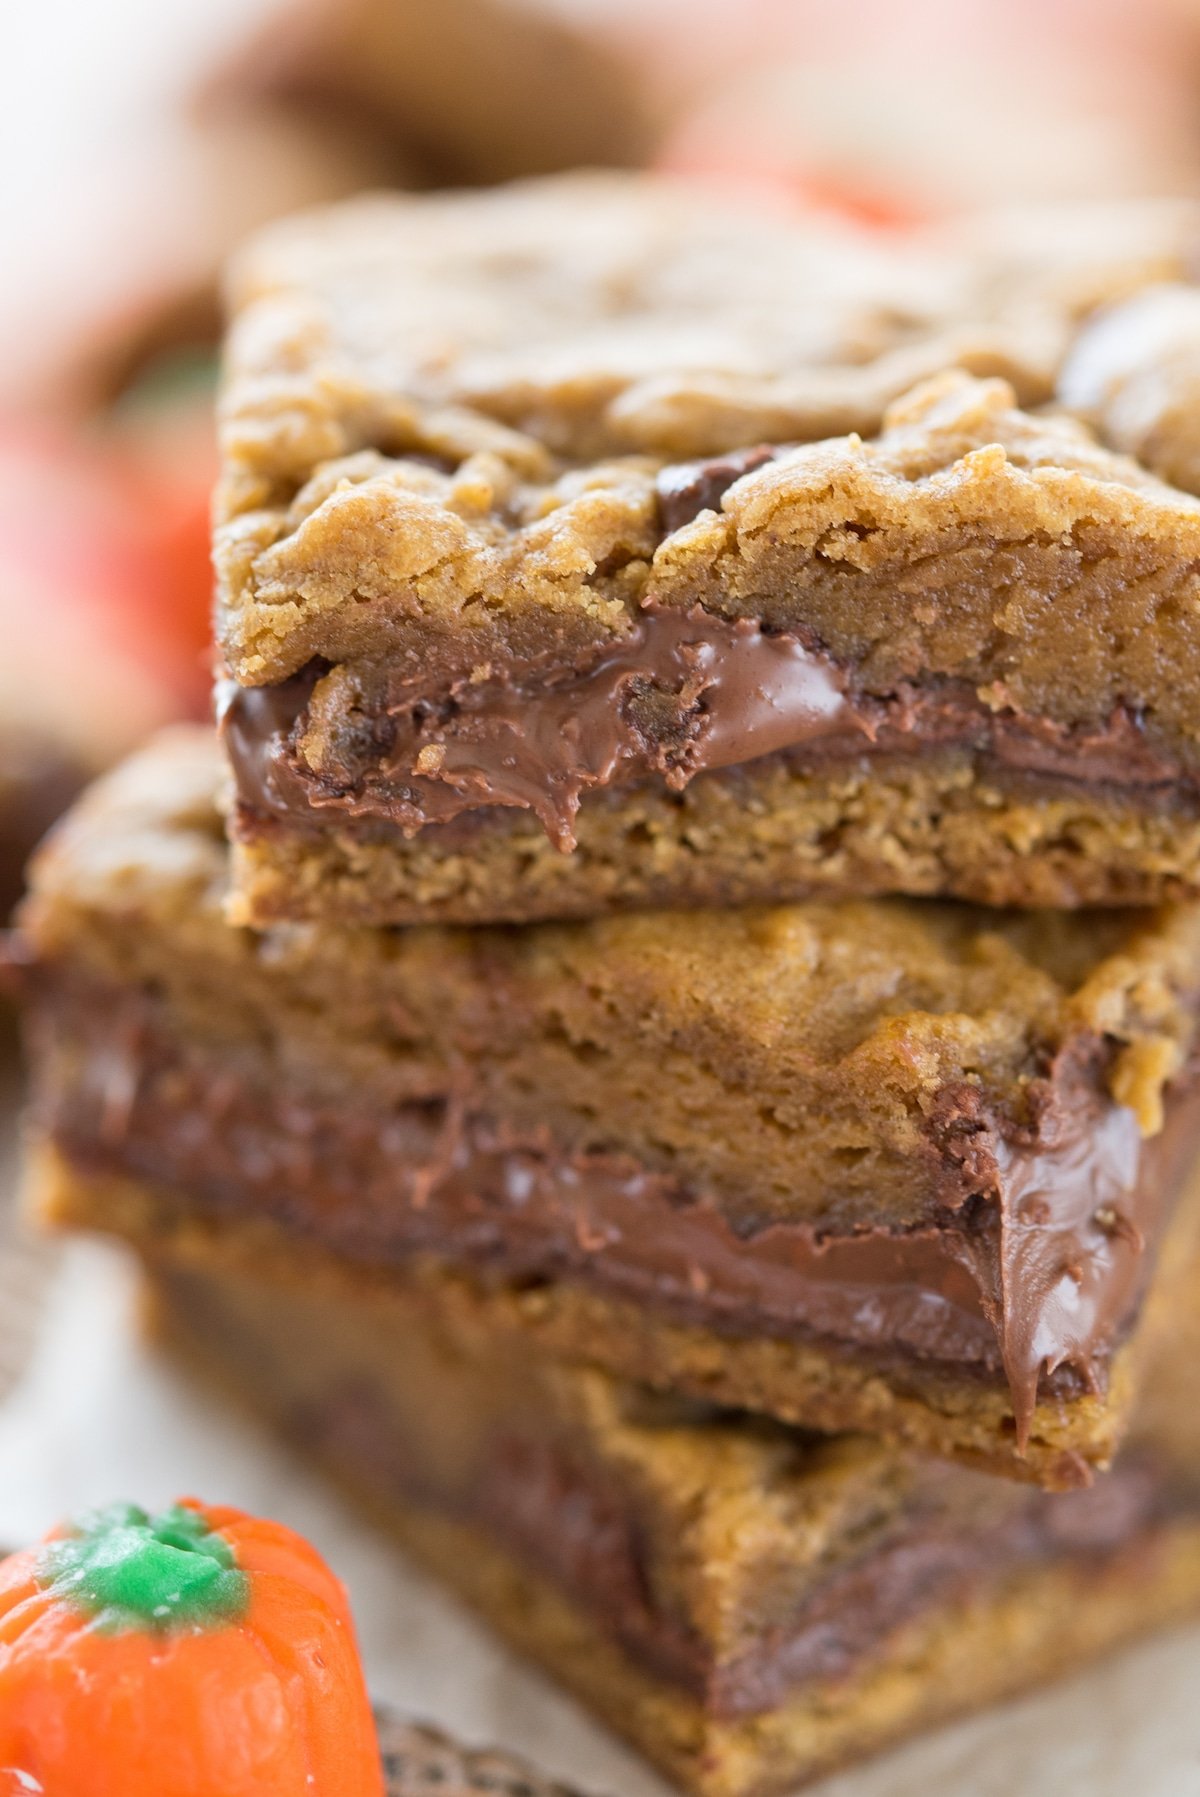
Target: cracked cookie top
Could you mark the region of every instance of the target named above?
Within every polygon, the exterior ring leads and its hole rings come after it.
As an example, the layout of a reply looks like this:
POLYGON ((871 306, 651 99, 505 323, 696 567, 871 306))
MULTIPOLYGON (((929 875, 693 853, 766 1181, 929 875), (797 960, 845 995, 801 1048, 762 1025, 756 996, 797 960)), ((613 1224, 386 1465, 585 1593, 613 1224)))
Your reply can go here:
POLYGON ((977 224, 941 241, 897 242, 732 203, 702 189, 645 177, 581 174, 480 194, 369 198, 271 228, 234 268, 216 536, 220 641, 232 677, 247 686, 280 682, 315 659, 346 668, 361 694, 413 677, 429 685, 487 678, 494 667, 575 661, 627 633, 646 601, 695 606, 791 631, 855 664, 864 690, 886 692, 923 671, 968 680, 979 692, 1074 724, 1129 703, 1177 744, 1197 735, 1181 690, 1200 650, 1191 640, 1200 592, 1200 507, 1168 481, 1187 481, 1187 454, 1129 416, 1148 351, 1108 378, 1087 345, 1122 309, 1151 314, 1168 281, 1183 292, 1197 215, 1182 205, 1072 216, 1067 230, 1009 220, 985 247, 977 224))

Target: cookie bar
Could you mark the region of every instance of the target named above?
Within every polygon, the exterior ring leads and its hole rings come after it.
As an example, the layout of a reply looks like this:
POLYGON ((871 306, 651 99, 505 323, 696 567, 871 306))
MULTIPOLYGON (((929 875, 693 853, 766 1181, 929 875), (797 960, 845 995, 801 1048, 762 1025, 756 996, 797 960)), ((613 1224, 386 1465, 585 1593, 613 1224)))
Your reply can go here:
POLYGON ((1161 253, 1082 250, 1073 283, 1058 258, 882 243, 729 204, 703 189, 615 175, 570 177, 472 196, 372 199, 273 228, 234 269, 216 537, 223 729, 231 760, 235 920, 524 921, 642 908, 900 892, 1033 906, 1159 901, 1200 887, 1200 504, 1048 402, 1102 302, 1187 270, 1195 213, 1155 213, 1161 253))
POLYGON ((294 927, 256 933, 226 924, 227 855, 214 802, 219 757, 203 731, 168 735, 91 791, 38 858, 15 955, 24 961, 44 1208, 64 1220, 148 1235, 214 1225, 262 1248, 317 1246, 386 1276, 429 1266, 484 1282, 496 1305, 559 1351, 817 1427, 864 1429, 1054 1484, 1079 1482, 1109 1458, 1132 1400, 1144 1297, 1164 1238, 1168 1264, 1191 1242, 1200 1192, 1187 1196, 1200 1119, 1190 1077, 1200 976, 1200 905, 1137 913, 992 913, 899 899, 728 912, 626 917, 521 930, 294 927))
POLYGON ((408 162, 416 155, 429 185, 492 182, 571 167, 638 166, 650 159, 664 124, 659 106, 601 22, 573 16, 573 9, 532 0, 272 0, 251 17, 249 29, 205 89, 220 107, 283 103, 306 118, 342 117, 408 162))
POLYGON ((766 1797, 951 1715, 1058 1676, 1121 1640, 1200 1607, 1200 1468, 1166 1436, 1132 1445, 1092 1490, 1056 1496, 896 1452, 856 1437, 823 1438, 553 1364, 484 1326, 428 1317, 396 1296, 326 1270, 301 1284, 275 1283, 196 1261, 155 1266, 151 1313, 168 1345, 256 1407, 322 1463, 507 1639, 546 1667, 684 1788, 703 1797, 766 1797))

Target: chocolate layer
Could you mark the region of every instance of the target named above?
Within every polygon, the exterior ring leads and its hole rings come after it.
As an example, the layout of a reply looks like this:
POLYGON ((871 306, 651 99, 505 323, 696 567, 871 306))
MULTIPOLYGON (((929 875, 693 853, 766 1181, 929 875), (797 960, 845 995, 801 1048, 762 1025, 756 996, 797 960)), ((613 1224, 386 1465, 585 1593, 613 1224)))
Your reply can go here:
POLYGON ((318 670, 275 688, 233 689, 224 696, 222 724, 242 799, 276 814, 327 808, 353 815, 384 817, 410 833, 488 805, 531 809, 560 849, 574 848, 573 822, 584 792, 659 776, 678 791, 698 772, 727 767, 836 734, 841 738, 869 735, 873 722, 850 706, 833 665, 790 635, 766 633, 756 622, 650 606, 627 633, 600 651, 585 667, 508 670, 483 680, 461 679, 442 695, 400 690, 377 705, 356 706, 354 721, 335 746, 336 766, 316 779, 296 751, 318 670))
POLYGON ((830 1234, 798 1220, 737 1233, 712 1197, 618 1152, 566 1152, 544 1131, 519 1136, 457 1095, 401 1106, 316 1098, 289 1077, 266 1078, 178 1038, 150 1000, 137 994, 62 988, 42 996, 41 1122, 69 1157, 154 1182, 213 1212, 266 1217, 359 1263, 390 1265, 416 1254, 434 1254, 511 1281, 578 1281, 672 1317, 743 1336, 812 1337, 873 1362, 901 1357, 1008 1383, 1023 1447, 1039 1392, 1104 1388, 1109 1355, 1136 1315, 1158 1233, 1182 1180, 1200 1119, 1200 1101, 1174 1099, 1163 1134, 1144 1144, 1132 1113, 1104 1098, 1089 1068, 1065 1067, 1035 1126, 1001 1132, 973 1105, 948 1093, 944 1114, 930 1121, 955 1172, 921 1226, 830 1234))
POLYGON ((683 1688, 716 1718, 763 1714, 805 1686, 850 1677, 883 1653, 891 1637, 921 1615, 991 1590, 1016 1573, 1042 1562, 1105 1556, 1151 1526, 1170 1508, 1170 1495, 1136 1451, 1088 1490, 1050 1495, 1009 1486, 1003 1503, 990 1505, 981 1492, 977 1510, 943 1510, 927 1495, 834 1568, 782 1616, 774 1612, 750 1647, 726 1661, 654 1598, 653 1557, 635 1501, 566 1444, 510 1436, 498 1439, 470 1493, 429 1492, 413 1477, 414 1453, 396 1432, 386 1407, 360 1387, 352 1396, 306 1406, 295 1419, 296 1435, 375 1491, 406 1501, 447 1503, 462 1521, 481 1528, 596 1619, 598 1627, 650 1672, 683 1688))
MULTIPOLYGON (((260 1311, 246 1312, 252 1288, 231 1304, 211 1276, 172 1272, 165 1277, 171 1310, 199 1340, 218 1340, 232 1360, 259 1368, 266 1396, 293 1435, 373 1498, 436 1509, 483 1533, 592 1617, 598 1629, 651 1675, 687 1692, 712 1716, 730 1718, 765 1713, 808 1685, 850 1677, 885 1652, 894 1634, 921 1615, 989 1591, 1030 1565, 1107 1555, 1190 1500, 1156 1469, 1148 1452, 1132 1449, 1109 1476, 1090 1490, 1052 1496, 931 1463, 857 1519, 852 1533, 832 1540, 822 1562, 782 1594, 776 1581, 763 1582, 758 1616, 747 1609, 738 1631, 746 1647, 725 1655, 663 1595, 670 1582, 655 1574, 664 1518, 646 1509, 646 1492, 550 1414, 534 1389, 527 1394, 529 1415, 499 1414, 486 1438, 476 1439, 453 1481, 391 1405, 385 1381, 343 1369, 301 1398, 272 1384, 271 1356, 286 1352, 287 1332, 304 1326, 303 1298, 263 1326, 260 1311)), ((694 1426, 711 1431, 748 1426, 735 1414, 711 1409, 700 1420, 666 1400, 635 1427, 694 1426)), ((803 1456, 803 1437, 780 1429, 778 1439, 803 1456)))
POLYGON ((564 852, 575 847, 574 820, 584 794, 658 779, 677 792, 696 776, 783 754, 805 765, 877 755, 910 756, 947 749, 968 752, 983 770, 1136 793, 1157 804, 1197 799, 1196 779, 1175 756, 1151 742, 1138 718, 1122 707, 1095 724, 1071 726, 986 703, 967 682, 929 678, 884 695, 859 690, 852 671, 795 633, 765 631, 758 622, 649 602, 624 634, 571 665, 553 659, 466 676, 435 690, 400 676, 322 709, 320 765, 315 769, 304 752, 314 691, 326 670, 319 664, 274 688, 224 687, 221 724, 244 812, 308 827, 365 820, 387 823, 409 835, 490 807, 530 809, 564 852))
POLYGON ((671 534, 689 524, 704 510, 717 510, 730 487, 741 477, 777 459, 789 446, 763 444, 724 455, 665 467, 659 474, 656 484, 660 526, 665 534, 671 534))

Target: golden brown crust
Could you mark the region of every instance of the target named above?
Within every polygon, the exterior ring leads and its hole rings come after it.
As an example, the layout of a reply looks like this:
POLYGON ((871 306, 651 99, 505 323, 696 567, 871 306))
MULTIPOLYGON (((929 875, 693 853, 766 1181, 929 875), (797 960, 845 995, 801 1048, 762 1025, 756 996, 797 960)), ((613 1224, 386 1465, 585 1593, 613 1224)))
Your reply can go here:
MULTIPOLYGON (((492 190, 427 197, 375 196, 285 222, 258 236, 230 270, 229 296, 234 317, 226 414, 228 463, 240 493, 298 485, 316 465, 379 439, 371 425, 415 425, 464 451, 499 441, 545 467, 547 453, 580 460, 640 449, 678 457, 719 452, 766 435, 782 441, 876 427, 887 400, 925 374, 956 364, 954 352, 973 337, 983 373, 1013 371, 1027 391, 1046 392, 1065 314, 1057 299, 1015 311, 988 290, 993 271, 950 250, 890 249, 868 234, 809 216, 798 229, 793 216, 670 178, 580 173, 492 190), (764 402, 780 429, 761 430, 764 402)), ((1181 213, 1154 226, 1172 268, 1191 225, 1181 213)))
POLYGON ((650 574, 653 590, 675 604, 699 600, 718 612, 754 610, 776 628, 802 623, 866 691, 889 691, 899 682, 942 676, 968 681, 987 705, 1062 722, 1105 719, 1119 702, 1129 704, 1165 737, 1187 741, 1199 733, 1188 701, 1180 701, 1172 676, 1200 665, 1200 639, 1186 595, 1199 595, 1200 506, 1189 496, 1160 485, 1135 463, 1102 450, 1066 418, 1021 414, 1004 384, 946 375, 893 406, 878 441, 821 444, 793 451, 734 484, 721 506, 665 540, 650 574))
POLYGON ((217 542, 225 656, 239 681, 279 681, 316 654, 337 661, 434 653, 462 669, 553 642, 559 651, 625 628, 626 609, 650 592, 809 627, 833 652, 865 657, 867 684, 918 668, 1011 685, 1013 703, 1036 702, 1034 674, 1049 674, 1060 715, 1102 716, 1116 695, 1156 708, 1143 666, 1124 666, 1115 630, 1093 618, 1101 643, 1081 665, 1060 610, 1039 618, 1009 574, 999 609, 962 566, 967 544, 1021 546, 1040 576, 1065 580, 1063 542, 1080 558, 1125 552, 1123 579, 1185 578, 1200 536, 1200 511, 1133 464, 1101 449, 1072 421, 1013 412, 1013 389, 945 371, 1013 372, 1025 396, 1046 397, 1048 367, 1001 347, 1034 336, 1033 315, 1061 354, 1071 321, 1064 299, 1038 296, 1031 277, 998 298, 977 263, 910 251, 904 259, 847 233, 728 210, 713 196, 643 179, 579 175, 486 195, 365 201, 270 231, 243 257, 231 284, 235 310, 223 428, 225 475, 217 542), (807 444, 738 483, 723 512, 661 540, 653 477, 663 462, 760 441, 807 444), (919 566, 928 619, 907 598, 903 633, 871 572, 919 566), (740 428, 722 430, 712 418, 712 383, 761 396, 740 428), (813 608, 812 578, 840 570, 856 591, 813 608), (991 353, 964 353, 961 317, 982 318, 991 353), (928 375, 933 385, 884 411, 928 375), (837 433, 883 430, 874 444, 837 433), (448 473, 420 461, 448 456, 448 473))
MULTIPOLYGON (((316 656, 353 669, 409 663, 448 678, 549 652, 571 658, 623 633, 646 598, 802 631, 853 673, 855 690, 886 694, 902 681, 942 676, 968 683, 988 705, 1066 723, 1102 724, 1118 704, 1128 705, 1161 739, 1186 746, 1199 734, 1177 677, 1200 663, 1200 635, 1193 626, 1200 509, 1193 497, 1158 483, 1136 463, 1102 449, 1066 417, 1035 418, 1016 410, 1008 385, 946 374, 892 406, 875 441, 846 437, 791 449, 735 481, 716 510, 664 535, 657 511, 654 458, 627 458, 524 482, 499 453, 446 473, 371 450, 325 460, 283 507, 233 510, 217 535, 223 649, 235 678, 252 685, 285 679, 316 656)), ((304 751, 320 768, 320 740, 304 751)))

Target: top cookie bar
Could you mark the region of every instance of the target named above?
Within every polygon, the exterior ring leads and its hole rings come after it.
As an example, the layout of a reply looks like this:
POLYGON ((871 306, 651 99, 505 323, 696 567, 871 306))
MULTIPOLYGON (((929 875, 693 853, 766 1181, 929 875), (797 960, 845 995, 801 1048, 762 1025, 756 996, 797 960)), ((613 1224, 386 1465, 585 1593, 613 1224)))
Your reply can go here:
POLYGON ((476 195, 370 199, 274 228, 235 268, 216 534, 225 735, 234 770, 235 916, 244 921, 334 916, 377 922, 520 920, 650 906, 891 890, 1053 906, 1158 899, 1200 887, 1200 504, 1184 487, 1200 467, 1175 375, 1200 331, 1187 274, 1200 214, 1186 205, 1071 217, 1048 243, 1033 220, 971 239, 894 246, 643 177, 575 176, 476 195))

